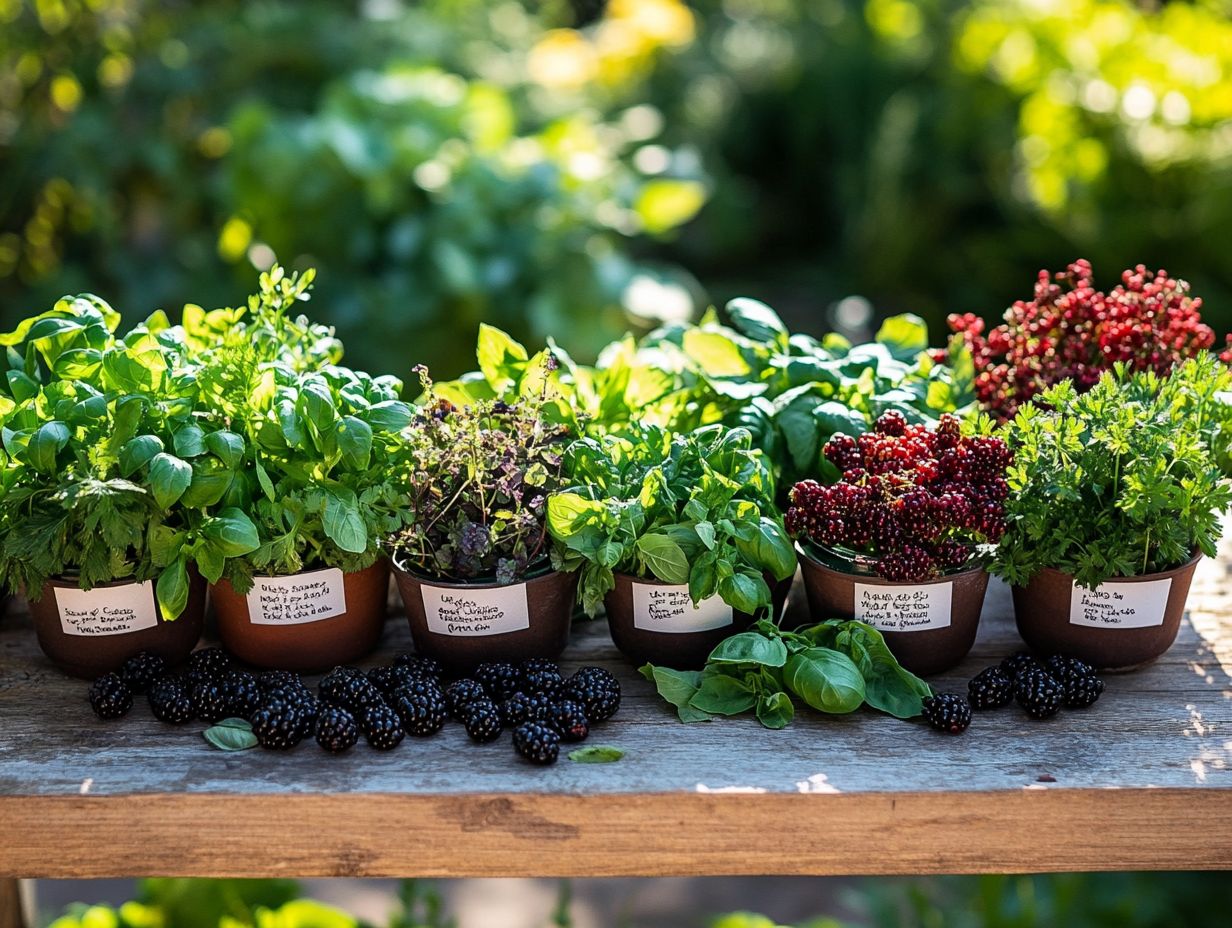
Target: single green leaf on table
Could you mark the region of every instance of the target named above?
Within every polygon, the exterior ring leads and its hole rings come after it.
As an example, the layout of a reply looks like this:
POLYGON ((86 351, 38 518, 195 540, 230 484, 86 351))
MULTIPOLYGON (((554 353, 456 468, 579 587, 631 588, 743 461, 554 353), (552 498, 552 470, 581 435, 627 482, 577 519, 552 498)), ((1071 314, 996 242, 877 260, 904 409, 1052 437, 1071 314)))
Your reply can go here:
POLYGON ((203 736, 211 745, 220 750, 230 752, 246 750, 256 747, 258 742, 250 723, 245 720, 237 718, 229 718, 221 721, 204 731, 203 736))
POLYGON ((616 747, 597 745, 573 750, 567 756, 571 761, 590 764, 611 763, 618 761, 624 757, 624 751, 616 747))
POLYGON ((710 715, 689 705, 690 701, 701 686, 702 678, 702 671, 683 671, 670 668, 655 666, 648 663, 639 668, 639 672, 649 681, 655 685, 660 696, 666 701, 676 707, 681 721, 686 722, 709 721, 710 715))

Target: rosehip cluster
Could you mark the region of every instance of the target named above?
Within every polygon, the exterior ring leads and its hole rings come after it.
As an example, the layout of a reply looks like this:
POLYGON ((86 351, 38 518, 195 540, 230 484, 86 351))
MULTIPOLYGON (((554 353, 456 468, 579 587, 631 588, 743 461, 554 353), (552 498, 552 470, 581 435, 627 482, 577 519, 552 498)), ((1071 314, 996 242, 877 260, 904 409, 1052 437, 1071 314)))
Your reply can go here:
MULTIPOLYGON (((1005 322, 985 333, 984 321, 973 314, 951 315, 948 323, 972 351, 976 372, 975 390, 981 406, 999 420, 1011 419, 1019 407, 1050 386, 1070 378, 1079 392, 1088 391, 1113 364, 1124 361, 1132 371, 1152 370, 1163 377, 1176 363, 1215 346, 1215 332, 1200 320, 1201 299, 1189 296, 1189 283, 1171 278, 1164 270, 1152 271, 1141 265, 1122 273, 1122 283, 1106 294, 1094 288, 1090 262, 1080 259, 1060 273, 1039 272, 1032 301, 1017 301, 1005 312, 1005 322)), ((1232 336, 1222 358, 1232 364, 1232 336)))
POLYGON ((877 556, 876 573, 891 581, 922 581, 967 564, 975 542, 997 543, 1005 531, 1006 472, 1013 455, 1000 437, 963 436, 958 418, 946 414, 935 430, 909 424, 900 412, 890 410, 878 419, 873 430, 856 437, 836 433, 824 446, 823 455, 843 473, 840 482, 827 486, 809 479, 794 485, 785 519, 788 532, 827 547, 844 547, 877 556))

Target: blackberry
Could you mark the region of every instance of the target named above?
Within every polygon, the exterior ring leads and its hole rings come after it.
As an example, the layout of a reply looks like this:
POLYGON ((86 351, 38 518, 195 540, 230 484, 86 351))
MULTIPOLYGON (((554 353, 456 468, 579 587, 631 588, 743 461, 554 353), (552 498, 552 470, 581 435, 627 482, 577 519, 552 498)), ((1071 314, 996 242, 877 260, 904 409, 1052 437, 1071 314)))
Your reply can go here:
POLYGON ((385 695, 389 695, 396 687, 399 681, 398 667, 388 665, 383 665, 368 669, 366 676, 370 682, 385 695))
POLYGON ((335 705, 337 700, 341 696, 343 689, 347 682, 357 677, 366 679, 362 671, 353 667, 338 666, 325 675, 321 680, 318 686, 318 694, 323 701, 335 705))
POLYGON ((956 694, 940 694, 922 699, 923 716, 933 729, 952 734, 959 734, 966 730, 972 718, 971 708, 966 699, 956 694))
POLYGON ((317 717, 315 725, 315 738, 320 747, 330 753, 342 753, 355 745, 359 738, 359 727, 354 717, 347 710, 337 707, 327 707, 317 717))
POLYGON ((445 694, 438 681, 434 678, 423 676, 415 676, 407 680, 402 681, 391 693, 388 702, 392 705, 400 695, 417 695, 431 697, 442 700, 446 700, 445 694))
POLYGON ((404 738, 404 731, 398 713, 387 705, 382 703, 367 708, 360 718, 360 726, 369 745, 376 750, 389 750, 398 746, 404 738))
POLYGON ((219 647, 211 647, 194 651, 189 657, 187 668, 187 675, 194 685, 198 683, 217 680, 231 668, 231 659, 225 650, 219 647))
POLYGON ((525 693, 532 694, 541 693, 552 697, 560 690, 564 682, 557 664, 549 659, 533 658, 522 662, 518 669, 520 682, 519 687, 525 693))
POLYGON ((191 691, 191 697, 194 713, 197 718, 210 723, 214 723, 228 717, 229 707, 228 698, 222 683, 215 681, 206 681, 195 684, 191 691))
POLYGON ((552 704, 551 698, 542 694, 529 695, 521 692, 516 692, 501 705, 501 712, 504 723, 510 726, 516 726, 529 721, 542 721, 546 719, 552 704))
POLYGON ((344 708, 358 716, 371 707, 385 704, 384 695, 363 674, 355 674, 332 679, 328 678, 321 683, 320 694, 322 702, 344 708))
POLYGON ((264 691, 271 691, 293 689, 308 689, 298 674, 289 671, 273 670, 262 672, 255 679, 264 691))
POLYGON ((560 736, 548 726, 539 722, 526 722, 517 726, 513 733, 513 744, 516 752, 531 763, 539 765, 549 765, 555 763, 559 755, 560 736))
POLYGON ((402 727, 406 734, 417 737, 424 737, 432 735, 439 731, 444 725, 448 715, 448 708, 444 697, 440 695, 431 695, 403 692, 396 698, 395 709, 402 722, 402 727))
POLYGON ((125 661, 120 671, 121 677, 132 693, 136 694, 145 693, 155 683, 166 675, 168 671, 167 663, 161 656, 143 651, 125 661))
POLYGON ((252 729, 261 747, 274 750, 287 750, 297 745, 306 735, 303 716, 294 708, 285 704, 274 704, 260 707, 253 715, 251 721, 252 729))
POLYGON ((1034 719, 1045 719, 1056 715, 1063 703, 1065 696, 1064 685, 1042 670, 1029 670, 1019 674, 1015 680, 1015 698, 1019 705, 1034 719))
POLYGON ((451 684, 444 690, 450 712, 456 719, 461 719, 466 706, 478 701, 490 699, 482 684, 473 679, 465 678, 451 684))
POLYGON ((132 708, 132 692, 118 673, 108 673, 96 679, 91 686, 89 692, 89 700, 94 713, 101 719, 113 719, 125 716, 132 708))
POLYGON ((1012 678, 998 666, 993 666, 980 671, 968 684, 968 697, 971 708, 979 710, 1001 708, 1013 701, 1014 689, 1012 678))
POLYGON ((1038 659, 1028 652, 1018 652, 1003 659, 1000 664, 1000 668, 1014 681, 1022 671, 1042 670, 1042 665, 1038 659))
POLYGON ((517 690, 519 683, 519 677, 516 669, 512 664, 501 662, 492 662, 478 665, 471 676, 481 683, 492 700, 498 704, 513 695, 517 690))
POLYGON ((1099 698, 1105 688, 1104 681, 1096 676, 1080 676, 1064 684, 1064 706, 1071 708, 1085 708, 1094 704, 1099 698))
POLYGON ((1091 665, 1079 659, 1058 654, 1048 657, 1044 663, 1044 669, 1057 680, 1067 687, 1074 681, 1083 678, 1096 677, 1096 671, 1091 665))
POLYGON ((618 711, 621 700, 620 684, 612 674, 603 668, 597 667, 584 667, 570 677, 561 693, 562 697, 581 704, 588 720, 593 724, 605 721, 610 718, 618 711))
POLYGON ((499 738, 503 730, 500 713, 495 703, 486 698, 472 702, 464 706, 461 720, 469 737, 479 743, 488 743, 499 738))
POLYGON ((570 742, 576 742, 584 740, 589 735, 589 723, 582 704, 569 700, 563 700, 553 704, 549 709, 547 720, 547 724, 560 735, 563 741, 570 742))
POLYGON ((396 655, 394 660, 395 666, 406 667, 412 671, 433 677, 439 680, 444 676, 444 671, 439 662, 432 658, 407 652, 401 652, 396 655))
POLYGON ((221 679, 221 684, 229 715, 241 718, 248 719, 264 701, 265 694, 253 675, 245 671, 231 671, 221 679))
POLYGON ((192 699, 182 683, 178 679, 164 678, 153 685, 148 691, 147 698, 152 714, 160 721, 171 724, 183 724, 193 720, 194 714, 192 699))

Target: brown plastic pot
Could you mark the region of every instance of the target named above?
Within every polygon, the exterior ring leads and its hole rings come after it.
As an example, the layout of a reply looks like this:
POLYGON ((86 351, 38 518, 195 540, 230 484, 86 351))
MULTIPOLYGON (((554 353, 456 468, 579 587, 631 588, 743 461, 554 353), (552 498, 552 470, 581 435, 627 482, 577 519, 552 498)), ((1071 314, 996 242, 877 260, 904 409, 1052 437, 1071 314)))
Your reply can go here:
POLYGON ((453 583, 421 577, 406 570, 394 559, 394 578, 402 597, 416 651, 433 658, 452 671, 467 672, 479 663, 498 661, 515 663, 531 658, 557 658, 568 644, 579 574, 549 571, 515 584, 479 583, 453 583))
POLYGON ((1012 588, 1016 622, 1020 635, 1031 649, 1046 653, 1060 653, 1078 658, 1104 669, 1130 669, 1156 659, 1170 648, 1177 636, 1199 554, 1185 564, 1168 571, 1135 577, 1115 578, 1098 588, 1102 594, 1097 601, 1116 607, 1115 595, 1133 591, 1108 586, 1123 584, 1138 586, 1157 582, 1168 586, 1154 588, 1157 608, 1147 610, 1138 620, 1155 623, 1141 626, 1124 625, 1125 617, 1111 616, 1102 607, 1098 625, 1076 624, 1072 609, 1075 586, 1072 575, 1048 567, 1037 572, 1026 586, 1012 588))
POLYGON ((40 647, 48 658, 67 674, 89 679, 116 670, 129 658, 143 651, 159 655, 172 665, 184 662, 202 635, 207 586, 195 569, 190 569, 188 601, 181 615, 172 621, 163 621, 156 602, 153 580, 143 587, 127 580, 103 584, 82 592, 74 579, 57 578, 47 581, 38 600, 28 602, 40 647), (116 632, 118 610, 132 610, 133 622, 144 627, 116 632), (74 616, 83 611, 94 615, 74 616))
POLYGON ((729 614, 731 619, 720 626, 697 631, 671 631, 648 627, 665 622, 664 629, 673 627, 673 621, 653 618, 644 602, 639 606, 634 587, 644 588, 649 594, 672 599, 672 604, 667 611, 686 617, 692 605, 687 593, 687 586, 668 584, 616 572, 614 588, 606 595, 604 602, 611 636, 617 647, 626 658, 639 665, 648 662, 677 669, 694 669, 702 666, 715 646, 732 635, 745 630, 754 622, 754 616, 714 603, 723 618, 729 614))
POLYGON ((326 582, 331 595, 330 604, 343 610, 318 619, 304 613, 303 607, 295 606, 280 614, 288 618, 258 616, 255 622, 248 596, 260 595, 258 586, 248 595, 240 595, 225 578, 211 587, 220 638, 225 647, 242 660, 254 667, 302 672, 318 671, 357 661, 371 652, 379 642, 386 615, 386 594, 389 571, 388 561, 380 559, 368 568, 350 573, 334 572, 331 578, 329 570, 311 570, 286 577, 254 579, 288 584, 298 579, 304 584, 326 582), (338 573, 341 577, 342 600, 336 598, 338 573))
POLYGON ((856 617, 856 584, 877 589, 873 596, 891 597, 886 601, 886 621, 864 619, 879 627, 889 648, 902 666, 916 674, 927 675, 943 672, 958 664, 970 650, 975 640, 988 582, 988 574, 984 568, 977 567, 952 573, 937 580, 920 583, 889 581, 876 576, 843 572, 826 565, 806 551, 801 549, 802 573, 812 619, 817 622, 832 618, 851 619, 856 617), (908 630, 894 630, 890 625, 910 621, 892 598, 923 588, 936 589, 950 583, 949 625, 908 630))

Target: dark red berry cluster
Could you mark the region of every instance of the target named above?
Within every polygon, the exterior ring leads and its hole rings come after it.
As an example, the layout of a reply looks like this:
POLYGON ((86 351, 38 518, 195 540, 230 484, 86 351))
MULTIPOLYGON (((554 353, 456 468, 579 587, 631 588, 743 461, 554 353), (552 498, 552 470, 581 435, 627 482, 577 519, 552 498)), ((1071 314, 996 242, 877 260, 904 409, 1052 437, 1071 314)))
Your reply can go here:
MULTIPOLYGON (((1019 407, 1052 385, 1070 378, 1081 393, 1089 389, 1115 362, 1124 362, 1133 370, 1151 370, 1165 376, 1175 363, 1215 346, 1215 332, 1200 320, 1201 299, 1189 296, 1189 283, 1171 278, 1164 270, 1152 271, 1141 265, 1122 273, 1122 283, 1108 293, 1094 289, 1091 264, 1082 258, 1060 273, 1039 272, 1032 300, 1015 302, 1005 315, 1005 322, 985 332, 984 321, 973 314, 950 315, 949 326, 965 340, 973 355, 976 371, 975 391, 982 407, 1002 421, 1011 418, 1019 407)), ((1232 362, 1232 339, 1224 359, 1232 362)))
POLYGON ((936 430, 908 423, 900 412, 890 411, 878 418, 873 431, 855 437, 836 433, 823 448, 824 456, 843 473, 840 482, 827 486, 812 480, 800 481, 791 491, 785 526, 794 537, 809 539, 825 547, 842 547, 877 556, 876 571, 883 578, 896 581, 923 581, 968 563, 974 542, 996 543, 1005 531, 1006 470, 1012 461, 1011 452, 999 437, 963 436, 958 418, 944 415, 936 430))

